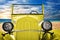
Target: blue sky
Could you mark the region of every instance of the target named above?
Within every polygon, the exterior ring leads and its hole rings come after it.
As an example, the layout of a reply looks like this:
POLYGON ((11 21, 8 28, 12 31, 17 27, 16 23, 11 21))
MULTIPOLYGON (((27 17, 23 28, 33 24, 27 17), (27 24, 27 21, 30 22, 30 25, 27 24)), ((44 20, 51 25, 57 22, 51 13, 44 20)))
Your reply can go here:
POLYGON ((60 20, 60 1, 58 0, 0 0, 0 9, 4 10, 3 9, 2 4, 3 6, 7 5, 5 6, 10 6, 12 4, 16 4, 14 3, 21 4, 42 4, 43 3, 45 7, 44 11, 45 9, 45 19, 50 20, 60 20))
POLYGON ((47 13, 45 15, 45 19, 54 20, 60 20, 60 1, 58 0, 46 0, 45 4, 46 2, 45 6, 46 5, 45 11, 47 13), (47 7, 48 6, 50 7, 47 7), (48 17, 47 18, 47 16, 48 16, 48 17))

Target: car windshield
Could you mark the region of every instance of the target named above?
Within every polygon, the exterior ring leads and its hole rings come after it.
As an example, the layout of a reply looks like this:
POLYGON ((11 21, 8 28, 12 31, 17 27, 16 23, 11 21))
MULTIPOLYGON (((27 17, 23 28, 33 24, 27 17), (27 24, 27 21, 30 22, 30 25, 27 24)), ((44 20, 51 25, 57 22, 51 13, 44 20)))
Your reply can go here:
POLYGON ((29 13, 34 14, 42 14, 42 5, 36 5, 38 4, 34 5, 22 5, 18 4, 20 5, 13 5, 13 14, 31 14, 29 13))

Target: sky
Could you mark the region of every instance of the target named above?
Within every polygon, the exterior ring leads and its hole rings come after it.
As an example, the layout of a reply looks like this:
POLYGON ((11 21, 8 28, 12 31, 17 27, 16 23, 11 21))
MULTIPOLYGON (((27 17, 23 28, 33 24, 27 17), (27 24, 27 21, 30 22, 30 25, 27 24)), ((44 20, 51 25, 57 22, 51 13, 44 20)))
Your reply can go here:
POLYGON ((10 16, 11 12, 10 13, 11 10, 11 4, 44 4, 44 16, 45 20, 54 20, 58 21, 59 20, 60 22, 60 0, 0 0, 0 17, 1 19, 3 14, 3 18, 7 18, 5 19, 12 17, 10 16), (8 16, 9 17, 6 16, 7 14, 8 16))

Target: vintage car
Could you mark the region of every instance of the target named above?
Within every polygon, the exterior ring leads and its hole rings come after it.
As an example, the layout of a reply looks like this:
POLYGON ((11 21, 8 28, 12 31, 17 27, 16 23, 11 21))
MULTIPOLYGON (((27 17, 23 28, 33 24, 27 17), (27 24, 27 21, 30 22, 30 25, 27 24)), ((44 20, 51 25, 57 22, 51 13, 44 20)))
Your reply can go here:
POLYGON ((42 4, 14 4, 13 3, 12 8, 11 14, 12 12, 11 17, 11 22, 4 22, 2 26, 2 28, 5 32, 6 30, 6 33, 2 33, 2 38, 1 36, 2 39, 0 40, 53 40, 53 37, 54 33, 49 31, 53 30, 52 29, 52 23, 50 21, 46 20, 44 20, 44 5, 42 4))

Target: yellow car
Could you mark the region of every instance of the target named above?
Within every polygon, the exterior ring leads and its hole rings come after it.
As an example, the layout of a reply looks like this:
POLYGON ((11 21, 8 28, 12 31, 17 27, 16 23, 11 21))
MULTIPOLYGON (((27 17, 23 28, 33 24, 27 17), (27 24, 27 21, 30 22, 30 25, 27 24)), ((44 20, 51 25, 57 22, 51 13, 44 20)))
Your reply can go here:
POLYGON ((13 10, 12 10, 13 12, 12 12, 12 21, 14 23, 15 29, 14 30, 17 30, 16 34, 15 34, 16 40, 38 40, 39 39, 39 34, 40 32, 38 32, 38 30, 41 30, 41 25, 40 25, 40 22, 42 22, 44 18, 44 8, 43 8, 43 5, 42 6, 38 4, 22 4, 21 6, 20 4, 13 4, 13 6, 12 6, 13 8, 12 8, 13 10), (40 9, 42 9, 42 10, 39 10, 39 8, 36 7, 40 7, 40 9), (17 8, 16 6, 18 6, 17 8), (20 8, 20 9, 19 9, 20 8), (38 10, 39 10, 39 11, 38 10), (41 12, 40 12, 41 11, 41 12))
MULTIPOLYGON (((53 40, 54 39, 53 35, 54 37, 54 33, 49 31, 52 30, 52 26, 51 22, 46 20, 44 22, 44 5, 42 4, 13 4, 12 7, 12 12, 11 10, 12 13, 11 18, 11 22, 7 22, 3 23, 2 27, 4 31, 8 32, 4 34, 2 32, 2 37, 3 39, 1 40, 5 39, 3 40, 53 40), (14 29, 13 30, 13 28, 14 28, 14 29)), ((57 40, 57 39, 56 38, 56 40, 57 40)))

